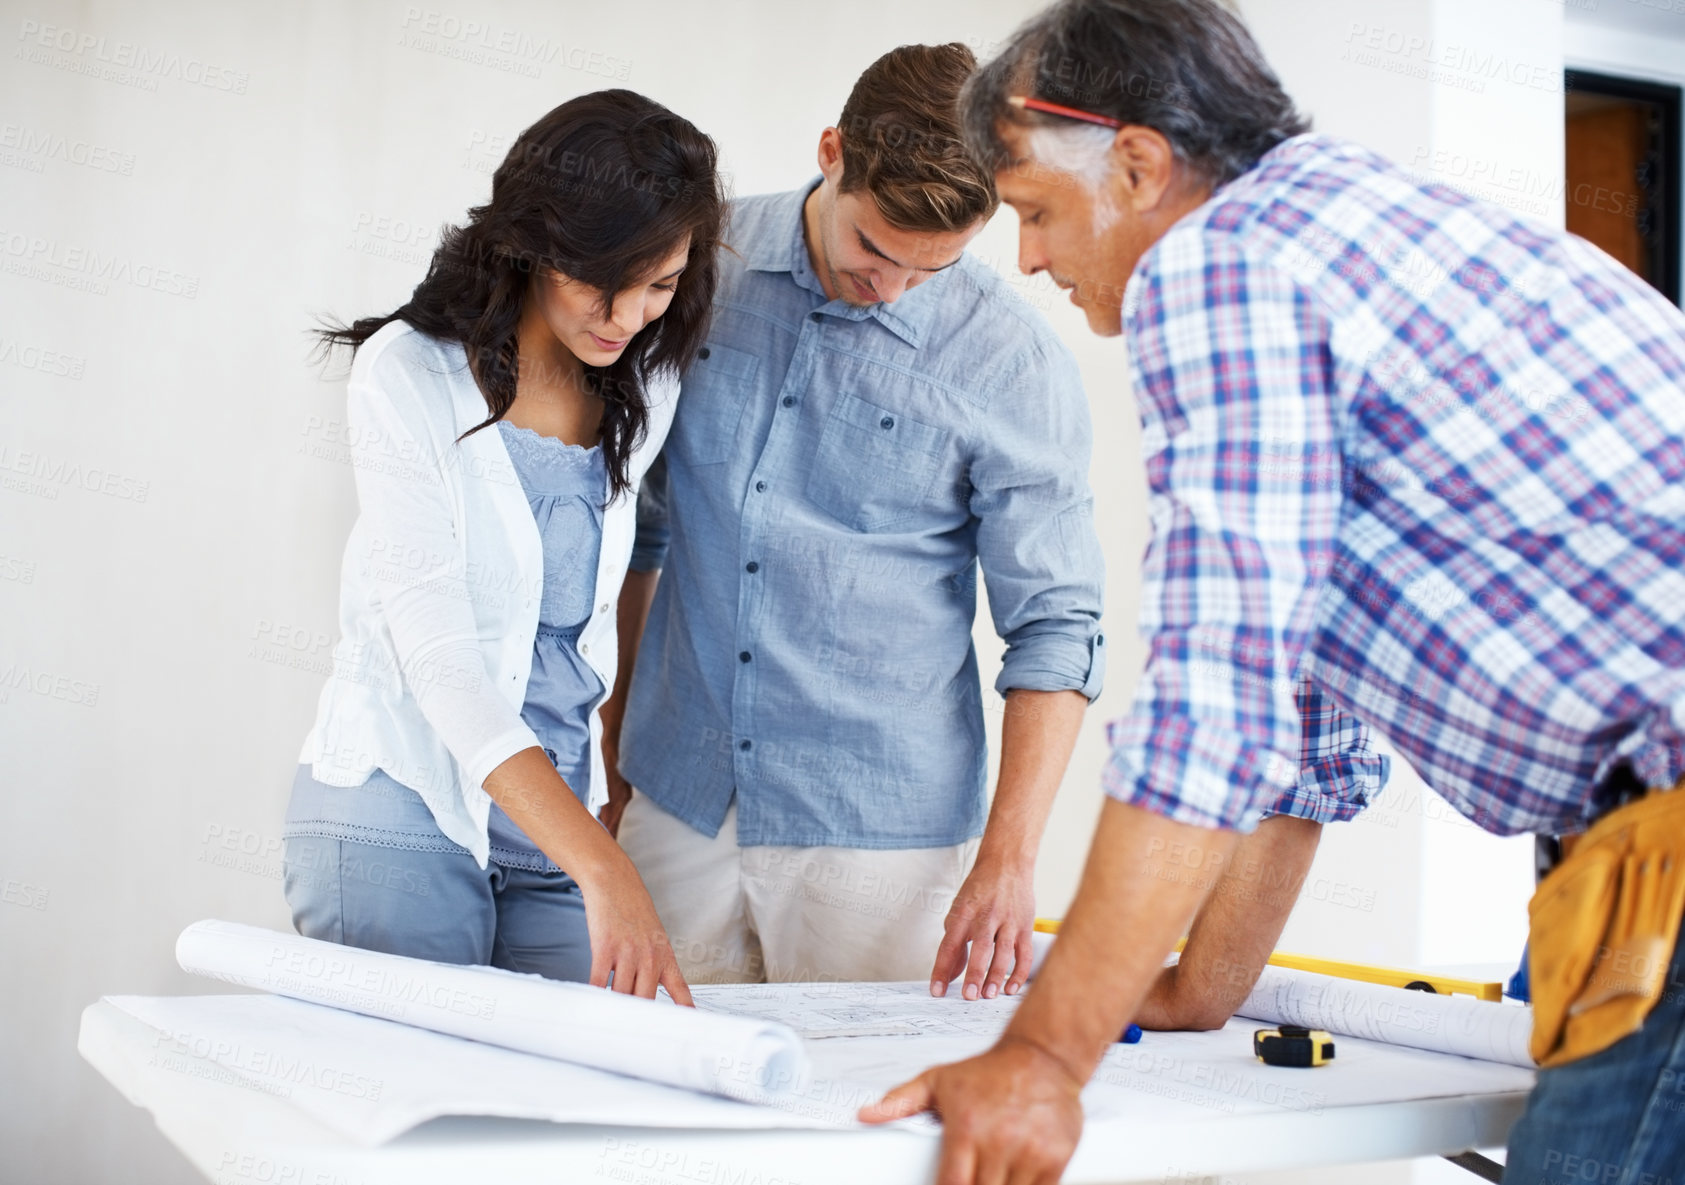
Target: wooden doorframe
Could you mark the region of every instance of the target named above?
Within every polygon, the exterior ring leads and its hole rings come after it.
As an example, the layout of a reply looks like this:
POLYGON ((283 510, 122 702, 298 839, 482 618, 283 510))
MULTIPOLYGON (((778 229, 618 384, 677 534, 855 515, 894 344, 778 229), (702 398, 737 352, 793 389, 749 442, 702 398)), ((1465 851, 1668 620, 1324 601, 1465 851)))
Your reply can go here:
POLYGON ((1685 155, 1685 140, 1682 136, 1682 111, 1685 93, 1679 85, 1667 84, 1572 68, 1564 71, 1564 89, 1652 103, 1660 109, 1665 149, 1656 186, 1652 190, 1658 200, 1649 209, 1656 222, 1660 259, 1656 261, 1655 285, 1673 304, 1681 303, 1681 265, 1682 223, 1685 219, 1685 192, 1682 188, 1682 159, 1685 155))

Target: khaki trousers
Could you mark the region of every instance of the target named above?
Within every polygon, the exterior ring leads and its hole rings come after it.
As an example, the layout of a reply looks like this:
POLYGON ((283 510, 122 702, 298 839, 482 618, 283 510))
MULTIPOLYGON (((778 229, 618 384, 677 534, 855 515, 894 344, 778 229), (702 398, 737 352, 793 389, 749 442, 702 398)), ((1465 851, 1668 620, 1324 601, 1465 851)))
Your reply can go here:
POLYGON ((948 847, 902 850, 873 850, 836 847, 738 846, 734 800, 716 837, 710 838, 666 812, 642 794, 635 793, 621 820, 618 837, 646 884, 675 949, 682 974, 692 984, 824 981, 928 981, 944 929, 944 919, 976 856, 979 839, 948 847))

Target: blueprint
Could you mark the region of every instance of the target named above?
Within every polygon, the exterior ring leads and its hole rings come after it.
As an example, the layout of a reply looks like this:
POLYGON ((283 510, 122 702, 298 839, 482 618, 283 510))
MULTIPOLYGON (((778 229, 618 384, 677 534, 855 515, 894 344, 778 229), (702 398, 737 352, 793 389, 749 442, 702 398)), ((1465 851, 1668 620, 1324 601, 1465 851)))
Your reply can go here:
POLYGON ((1239 1015, 1278 1024, 1291 1024, 1418 1049, 1492 1061, 1530 1069, 1535 1065, 1529 1051, 1532 1011, 1524 1006, 1398 988, 1267 965, 1252 991, 1237 1009, 1239 1015))
POLYGON ((842 1038, 903 1036, 907 1037, 980 1036, 992 1040, 1007 1025, 1020 997, 1002 995, 991 1000, 965 1001, 955 987, 945 997, 933 997, 925 981, 901 983, 801 983, 697 986, 692 995, 700 1008, 743 1017, 751 1017, 786 1027, 808 1041, 842 1038))
POLYGON ((489 967, 451 965, 360 949, 237 923, 207 920, 188 926, 177 940, 177 959, 183 969, 209 978, 419 1028, 676 1086, 737 1098, 754 1098, 800 1087, 808 1073, 806 1054, 797 1035, 778 1023, 676 1007, 669 999, 651 1000, 489 967))
MULTIPOLYGON (((184 934, 178 955, 185 968, 265 991, 244 996, 108 997, 84 1016, 84 1042, 95 1040, 143 1060, 146 1074, 181 1084, 210 1082, 279 1099, 353 1145, 380 1144, 436 1117, 491 1116, 637 1128, 834 1129, 855 1127, 857 1109, 928 1068, 984 1053, 1011 1021, 1019 998, 967 1001, 956 992, 933 999, 926 983, 806 983, 695 987, 695 1010, 482 968, 449 966, 355 950, 229 923, 199 923, 184 934)), ((1235 1019, 1219 1031, 1146 1034, 1138 1044, 1110 1046, 1082 1095, 1089 1124, 1185 1126, 1227 1116, 1315 1116, 1337 1107, 1528 1091, 1534 1074, 1519 1066, 1342 1035, 1334 1062, 1312 1070, 1263 1066, 1251 1053, 1254 1020, 1235 1019)), ((1345 993, 1265 978, 1249 1007, 1333 1028, 1345 993)), ((1400 1001, 1435 1017, 1439 1036, 1507 1032, 1509 1008, 1489 1004, 1505 1015, 1471 1024, 1448 999, 1381 988, 1392 993, 1384 1022, 1414 1031, 1430 1022, 1399 1018, 1400 1001)), ((897 1126, 935 1135, 936 1121, 921 1115, 897 1126)))

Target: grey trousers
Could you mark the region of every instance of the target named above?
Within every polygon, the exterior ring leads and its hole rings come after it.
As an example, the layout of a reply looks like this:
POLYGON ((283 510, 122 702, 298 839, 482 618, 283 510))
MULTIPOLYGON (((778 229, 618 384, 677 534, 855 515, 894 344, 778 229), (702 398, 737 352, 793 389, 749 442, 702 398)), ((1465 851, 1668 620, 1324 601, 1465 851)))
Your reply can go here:
POLYGON ((295 836, 284 839, 282 886, 300 935, 360 948, 454 964, 487 965, 581 983, 589 979, 591 956, 583 899, 578 885, 564 872, 531 870, 492 863, 482 870, 466 851, 419 851, 316 836, 295 836))

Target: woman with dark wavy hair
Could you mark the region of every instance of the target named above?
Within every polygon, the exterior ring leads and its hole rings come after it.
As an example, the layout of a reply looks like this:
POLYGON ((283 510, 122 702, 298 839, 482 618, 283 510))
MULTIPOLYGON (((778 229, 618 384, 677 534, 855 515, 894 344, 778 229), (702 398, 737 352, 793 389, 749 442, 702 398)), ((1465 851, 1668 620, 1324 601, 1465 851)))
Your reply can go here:
POLYGON ((636 493, 673 420, 679 367, 700 345, 714 291, 724 208, 714 143, 683 118, 632 91, 608 90, 567 101, 522 133, 493 177, 491 201, 445 232, 424 279, 396 311, 319 331, 324 348, 352 347, 346 425, 361 508, 344 555, 340 602, 342 635, 296 775, 284 831, 284 888, 298 931, 313 938, 453 963, 487 964, 652 996, 659 983, 686 1004, 690 997, 642 880, 591 810, 606 799, 598 707, 617 676, 615 607, 633 543, 636 493))

